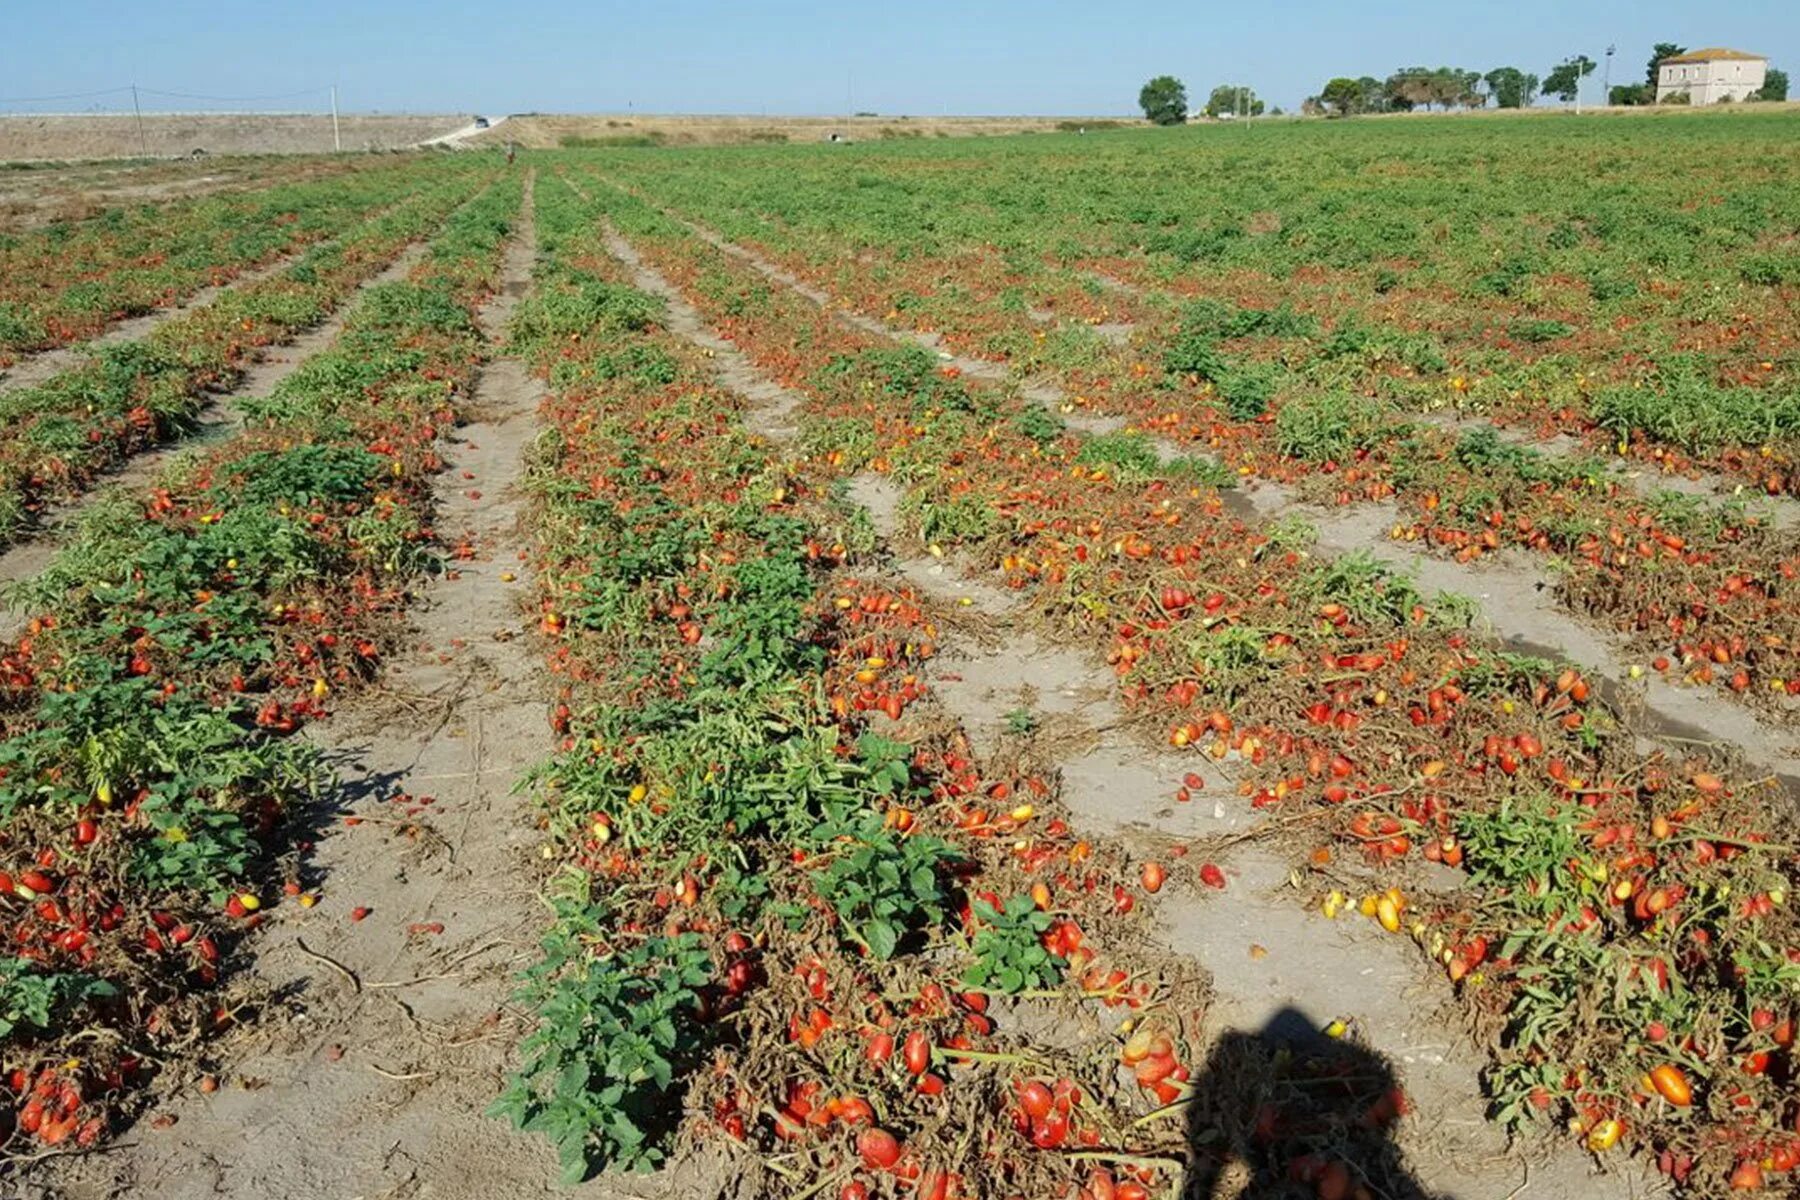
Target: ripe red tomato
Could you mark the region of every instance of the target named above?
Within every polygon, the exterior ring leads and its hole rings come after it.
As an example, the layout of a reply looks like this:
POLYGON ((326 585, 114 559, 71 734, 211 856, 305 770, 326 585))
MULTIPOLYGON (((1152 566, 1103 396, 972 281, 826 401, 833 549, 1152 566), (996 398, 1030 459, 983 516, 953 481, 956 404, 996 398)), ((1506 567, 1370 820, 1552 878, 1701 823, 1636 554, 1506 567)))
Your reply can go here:
POLYGON ((1063 1145, 1069 1133, 1069 1120, 1066 1114, 1054 1109, 1040 1120, 1034 1123, 1032 1138, 1033 1144, 1042 1149, 1054 1149, 1063 1145))
POLYGON ((859 1155, 866 1166, 872 1169, 885 1171, 892 1168, 899 1160, 901 1153, 900 1143, 894 1135, 884 1130, 873 1127, 863 1131, 858 1137, 857 1146, 859 1155))
POLYGON ((923 1031, 915 1030, 908 1034, 903 1043, 903 1059, 907 1071, 915 1076, 924 1074, 929 1069, 931 1058, 931 1042, 923 1031))
POLYGON ((1041 1082, 1033 1081, 1021 1087, 1019 1094, 1019 1102, 1023 1111, 1034 1120, 1043 1118, 1051 1111, 1053 1099, 1050 1089, 1041 1082))

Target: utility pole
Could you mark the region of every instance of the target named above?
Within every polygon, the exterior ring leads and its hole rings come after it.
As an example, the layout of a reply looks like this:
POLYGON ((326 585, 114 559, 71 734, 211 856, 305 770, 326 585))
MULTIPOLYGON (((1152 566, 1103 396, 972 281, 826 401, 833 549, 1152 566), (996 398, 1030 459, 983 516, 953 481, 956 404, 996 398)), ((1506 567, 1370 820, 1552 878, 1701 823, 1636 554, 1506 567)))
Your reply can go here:
POLYGON ((338 112, 337 93, 337 87, 334 83, 330 89, 334 143, 335 151, 341 153, 342 149, 338 112))
POLYGON ((136 124, 140 145, 140 156, 148 158, 148 154, 137 87, 135 81, 131 86, 136 124))
POLYGON ((1602 103, 1608 105, 1612 103, 1610 87, 1610 68, 1616 49, 1616 44, 1609 44, 1605 52, 1605 65, 1603 75, 1603 90, 1602 103))

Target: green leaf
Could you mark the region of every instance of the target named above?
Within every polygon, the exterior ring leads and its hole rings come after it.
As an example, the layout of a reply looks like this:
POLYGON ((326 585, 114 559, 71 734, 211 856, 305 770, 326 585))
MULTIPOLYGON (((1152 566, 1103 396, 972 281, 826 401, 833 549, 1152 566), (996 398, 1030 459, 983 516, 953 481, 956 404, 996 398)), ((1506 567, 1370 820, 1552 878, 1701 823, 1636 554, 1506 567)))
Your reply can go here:
POLYGON ((898 944, 898 936, 894 926, 885 922, 876 922, 869 925, 864 931, 865 939, 875 957, 884 961, 892 958, 898 944))

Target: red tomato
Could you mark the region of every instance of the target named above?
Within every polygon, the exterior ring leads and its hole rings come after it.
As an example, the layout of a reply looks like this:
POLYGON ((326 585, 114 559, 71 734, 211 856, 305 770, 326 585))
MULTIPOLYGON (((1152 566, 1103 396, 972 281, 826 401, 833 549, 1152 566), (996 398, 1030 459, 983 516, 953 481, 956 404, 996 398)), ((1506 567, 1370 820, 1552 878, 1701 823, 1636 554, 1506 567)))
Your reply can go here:
POLYGON ((1054 1149, 1063 1145, 1067 1138, 1069 1130, 1069 1121, 1066 1114, 1053 1109, 1044 1117, 1034 1124, 1032 1138, 1033 1144, 1042 1149, 1054 1149))
POLYGON ((898 1162, 901 1154, 900 1142, 893 1134, 878 1128, 870 1128, 859 1134, 857 1142, 858 1153, 865 1165, 876 1170, 889 1170, 898 1162))
POLYGON ((1043 1118, 1051 1111, 1053 1099, 1050 1089, 1041 1082, 1033 1081, 1020 1088, 1019 1101, 1021 1109, 1034 1120, 1043 1118))
POLYGON ((908 1034, 903 1044, 903 1058, 907 1071, 914 1075, 922 1075, 929 1069, 931 1058, 931 1042, 923 1031, 915 1030, 908 1034))

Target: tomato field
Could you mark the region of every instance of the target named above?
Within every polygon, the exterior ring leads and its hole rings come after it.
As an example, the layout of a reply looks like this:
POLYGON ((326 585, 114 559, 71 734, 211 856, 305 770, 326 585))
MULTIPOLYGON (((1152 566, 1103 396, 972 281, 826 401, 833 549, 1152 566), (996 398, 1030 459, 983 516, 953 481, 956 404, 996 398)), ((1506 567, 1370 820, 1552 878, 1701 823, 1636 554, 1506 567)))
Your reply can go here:
POLYGON ((874 144, 402 155, 0 235, 0 772, 2 1172, 72 1197, 164 1180, 170 1194, 582 1194, 751 1195, 842 1198, 1456 1197, 1790 1194, 1800 1173, 1800 931, 1788 902, 1800 859, 1789 837, 1800 780, 1800 114, 1783 110, 1568 118, 1365 120, 874 144))

